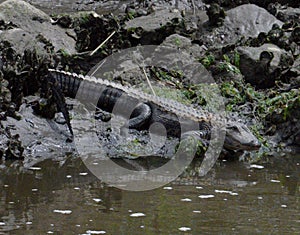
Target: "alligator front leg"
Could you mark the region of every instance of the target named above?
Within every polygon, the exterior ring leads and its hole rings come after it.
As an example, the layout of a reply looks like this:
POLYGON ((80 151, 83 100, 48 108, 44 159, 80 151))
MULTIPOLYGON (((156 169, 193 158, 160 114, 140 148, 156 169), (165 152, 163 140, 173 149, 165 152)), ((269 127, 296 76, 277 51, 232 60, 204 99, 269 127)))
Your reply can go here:
POLYGON ((189 131, 184 133, 183 134, 181 137, 182 140, 184 140, 192 137, 193 138, 197 141, 201 143, 204 148, 207 148, 209 145, 209 134, 207 130, 197 130, 193 131, 189 131))
POLYGON ((188 138, 191 137, 195 139, 199 142, 201 142, 203 147, 206 148, 209 146, 209 143, 211 131, 211 127, 208 123, 204 122, 200 122, 199 125, 199 130, 194 130, 183 133, 182 137, 180 138, 183 139, 183 140, 188 138))

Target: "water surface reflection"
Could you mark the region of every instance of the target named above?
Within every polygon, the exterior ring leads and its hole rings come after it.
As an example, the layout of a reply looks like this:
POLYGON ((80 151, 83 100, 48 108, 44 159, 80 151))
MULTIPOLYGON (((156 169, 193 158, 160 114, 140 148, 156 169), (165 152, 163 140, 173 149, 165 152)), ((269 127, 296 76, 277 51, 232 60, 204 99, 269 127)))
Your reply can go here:
POLYGON ((144 192, 131 192, 123 191, 107 186, 90 174, 80 159, 69 158, 62 166, 57 162, 47 160, 30 169, 2 166, 0 173, 0 235, 13 230, 15 234, 44 234, 100 234, 105 232, 109 234, 177 234, 181 231, 187 234, 220 233, 236 233, 293 234, 300 231, 300 193, 299 180, 300 156, 281 159, 274 159, 262 169, 252 168, 242 163, 223 163, 216 167, 204 178, 185 176, 166 186, 152 191, 144 192))

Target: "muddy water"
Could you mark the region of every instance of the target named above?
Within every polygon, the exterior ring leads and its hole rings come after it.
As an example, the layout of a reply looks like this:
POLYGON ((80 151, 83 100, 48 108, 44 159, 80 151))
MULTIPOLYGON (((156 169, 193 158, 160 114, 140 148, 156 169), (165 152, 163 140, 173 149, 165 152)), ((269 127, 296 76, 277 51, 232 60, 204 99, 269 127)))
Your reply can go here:
POLYGON ((55 162, 47 160, 29 169, 24 169, 15 163, 2 163, 0 173, 0 234, 101 234, 105 232, 109 234, 209 234, 216 233, 221 234, 298 234, 300 230, 300 156, 280 159, 273 159, 271 163, 265 164, 263 169, 259 166, 252 168, 244 163, 234 162, 223 162, 217 166, 204 178, 181 178, 161 188, 146 192, 129 192, 110 187, 91 175, 79 158, 70 157, 64 162, 55 162))

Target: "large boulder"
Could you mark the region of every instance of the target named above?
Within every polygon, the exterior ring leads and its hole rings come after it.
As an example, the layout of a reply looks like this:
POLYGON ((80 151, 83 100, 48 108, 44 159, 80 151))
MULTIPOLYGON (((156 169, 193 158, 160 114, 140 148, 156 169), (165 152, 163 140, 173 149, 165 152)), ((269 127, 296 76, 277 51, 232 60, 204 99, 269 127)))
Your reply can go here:
POLYGON ((138 17, 126 22, 125 30, 126 29, 131 32, 132 37, 137 39, 143 44, 159 44, 168 36, 175 33, 180 30, 184 28, 184 22, 183 18, 181 14, 178 10, 173 11, 165 9, 166 10, 162 10, 156 11, 150 15, 138 17))
POLYGON ((162 46, 173 48, 176 50, 183 51, 187 53, 187 56, 188 54, 190 58, 189 59, 193 61, 202 57, 205 53, 207 49, 204 47, 200 46, 197 44, 193 44, 191 39, 188 38, 180 35, 178 34, 173 34, 166 38, 161 45, 162 46))
POLYGON ((289 67, 293 62, 293 56, 289 53, 273 44, 265 44, 259 47, 248 47, 246 46, 242 47, 238 47, 237 50, 240 56, 240 72, 245 76, 245 81, 259 88, 263 88, 272 87, 275 83, 275 79, 280 76, 281 72, 289 67), (271 55, 268 59, 268 54, 271 55))
POLYGON ((50 16, 26 2, 18 0, 8 0, 0 4, 0 21, 5 22, 10 22, 13 27, 10 27, 0 33, 0 41, 4 40, 9 42, 17 52, 21 52, 27 49, 31 49, 35 48, 42 50, 50 44, 52 45, 55 51, 63 50, 67 53, 71 54, 76 52, 75 47, 75 41, 73 37, 68 35, 75 34, 70 30, 68 32, 60 27, 52 24, 50 16))
POLYGON ((275 17, 263 8, 257 6, 252 4, 245 4, 229 10, 226 12, 226 16, 224 21, 223 26, 214 29, 203 34, 203 32, 199 35, 201 40, 207 45, 212 46, 228 44, 234 43, 243 37, 245 38, 256 37, 262 32, 268 32, 272 29, 273 23, 281 26, 284 24, 275 17))
POLYGON ((300 22, 300 8, 296 8, 284 6, 280 5, 277 1, 276 3, 273 3, 268 6, 268 10, 280 20, 286 22, 286 21, 290 21, 292 20, 296 22, 300 22))

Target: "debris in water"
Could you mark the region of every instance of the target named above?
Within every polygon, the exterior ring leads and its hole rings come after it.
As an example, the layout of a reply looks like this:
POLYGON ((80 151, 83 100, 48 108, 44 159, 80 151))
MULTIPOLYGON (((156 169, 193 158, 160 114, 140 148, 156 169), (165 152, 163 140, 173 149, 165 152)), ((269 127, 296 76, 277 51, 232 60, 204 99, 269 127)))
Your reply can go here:
POLYGON ((250 167, 251 168, 259 169, 263 169, 264 167, 265 166, 255 164, 251 164, 250 167))
POLYGON ((202 199, 214 198, 216 196, 212 195, 199 195, 198 197, 202 199))
POLYGON ((143 213, 134 213, 129 216, 131 217, 142 217, 146 215, 143 213))
POLYGON ((181 200, 181 201, 186 202, 191 202, 192 200, 188 198, 184 198, 182 199, 181 200))
POLYGON ((269 181, 275 183, 281 183, 279 182, 281 181, 277 180, 272 179, 272 180, 269 181))
POLYGON ((86 234, 90 235, 93 234, 106 234, 106 231, 98 231, 94 230, 96 231, 89 230, 85 232, 87 233, 86 234))
POLYGON ((215 190, 216 193, 224 193, 229 194, 234 196, 238 195, 238 193, 226 190, 215 190))
POLYGON ((187 231, 191 231, 191 228, 187 227, 180 227, 179 230, 184 232, 187 231))
POLYGON ((70 214, 73 212, 70 210, 53 210, 54 213, 66 214, 70 214))

